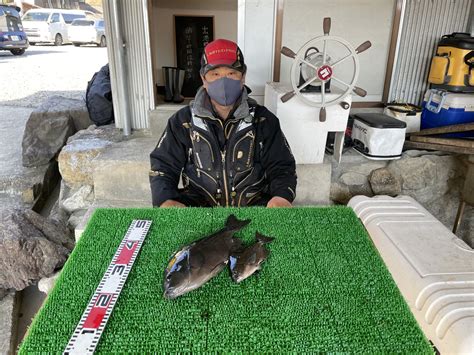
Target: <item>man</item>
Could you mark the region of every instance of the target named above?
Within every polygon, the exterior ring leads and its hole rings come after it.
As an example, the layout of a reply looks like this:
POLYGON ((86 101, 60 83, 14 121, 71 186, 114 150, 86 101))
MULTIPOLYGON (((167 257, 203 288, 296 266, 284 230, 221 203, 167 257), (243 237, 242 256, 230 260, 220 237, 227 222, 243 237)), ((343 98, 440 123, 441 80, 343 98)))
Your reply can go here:
POLYGON ((295 162, 288 144, 280 128, 278 119, 267 109, 248 97, 248 91, 244 84, 246 69, 243 56, 236 43, 228 40, 219 39, 207 44, 201 62, 201 77, 204 85, 199 89, 193 102, 187 107, 180 110, 169 119, 166 129, 150 157, 151 161, 150 182, 152 193, 153 206, 159 207, 212 206, 242 206, 261 205, 269 207, 290 207, 295 197, 296 181, 295 162), (181 174, 184 188, 177 189, 181 174))

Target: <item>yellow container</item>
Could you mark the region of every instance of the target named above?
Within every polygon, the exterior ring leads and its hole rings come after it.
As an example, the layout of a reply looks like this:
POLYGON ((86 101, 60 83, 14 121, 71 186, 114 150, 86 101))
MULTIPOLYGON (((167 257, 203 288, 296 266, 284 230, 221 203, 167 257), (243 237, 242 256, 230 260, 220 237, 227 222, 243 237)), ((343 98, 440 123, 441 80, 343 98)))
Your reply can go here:
POLYGON ((432 59, 429 75, 428 82, 432 84, 431 87, 456 92, 474 92, 474 38, 466 33, 454 33, 452 34, 443 36, 438 44, 436 56, 432 59))

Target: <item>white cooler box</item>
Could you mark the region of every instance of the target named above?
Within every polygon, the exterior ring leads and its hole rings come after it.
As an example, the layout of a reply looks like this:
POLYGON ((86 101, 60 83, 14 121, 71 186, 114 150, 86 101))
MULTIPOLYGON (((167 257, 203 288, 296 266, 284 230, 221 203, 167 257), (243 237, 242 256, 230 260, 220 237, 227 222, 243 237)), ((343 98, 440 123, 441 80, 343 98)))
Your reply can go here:
POLYGON ((354 144, 354 149, 361 154, 369 159, 380 160, 397 159, 401 157, 403 145, 405 140, 406 127, 406 123, 383 114, 375 113, 362 113, 351 116, 354 120, 351 136, 354 144))
POLYGON ((432 341, 441 354, 474 354, 474 251, 411 197, 405 196, 394 198, 386 196, 378 196, 371 198, 363 196, 356 196, 347 203, 354 211, 364 225, 374 244, 421 328, 428 339, 432 341))

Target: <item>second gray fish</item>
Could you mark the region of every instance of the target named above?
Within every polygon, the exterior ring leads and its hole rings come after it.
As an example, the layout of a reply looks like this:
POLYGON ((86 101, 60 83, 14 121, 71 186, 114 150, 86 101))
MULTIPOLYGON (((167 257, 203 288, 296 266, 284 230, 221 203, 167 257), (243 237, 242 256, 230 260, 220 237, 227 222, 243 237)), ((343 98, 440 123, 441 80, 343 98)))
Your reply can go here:
POLYGON ((265 246, 265 244, 270 243, 274 238, 265 236, 257 232, 255 236, 256 240, 255 243, 249 246, 244 249, 233 252, 230 257, 230 266, 231 276, 234 281, 238 283, 244 280, 256 272, 261 269, 261 264, 266 260, 270 252, 265 246))

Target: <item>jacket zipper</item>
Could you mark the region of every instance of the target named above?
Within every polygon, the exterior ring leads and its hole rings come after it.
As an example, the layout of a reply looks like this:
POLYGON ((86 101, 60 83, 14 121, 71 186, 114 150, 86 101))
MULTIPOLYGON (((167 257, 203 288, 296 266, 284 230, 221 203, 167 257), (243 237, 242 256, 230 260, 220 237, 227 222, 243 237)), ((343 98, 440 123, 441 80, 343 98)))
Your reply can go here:
POLYGON ((200 169, 203 169, 203 166, 201 160, 199 156, 199 154, 200 153, 196 152, 196 156, 198 165, 199 165, 200 169))
POLYGON ((207 193, 207 194, 216 205, 218 205, 218 203, 209 191, 206 190, 203 186, 199 184, 188 176, 186 175, 185 175, 189 181, 190 181, 207 193))
POLYGON ((261 192, 262 191, 259 191, 257 192, 251 197, 247 200, 247 206, 258 196, 260 196, 261 192))
POLYGON ((152 170, 149 171, 149 176, 153 177, 158 176, 165 176, 165 173, 160 171, 152 170))
POLYGON ((217 180, 204 170, 200 169, 198 169, 199 172, 207 176, 213 181, 217 184, 215 185, 218 186, 218 184, 217 180))
POLYGON ((226 207, 230 206, 229 205, 227 181, 227 177, 225 169, 225 164, 226 150, 222 151, 221 150, 222 160, 222 166, 224 185, 224 191, 226 203, 226 207))
MULTIPOLYGON (((199 141, 201 138, 206 142, 209 147, 209 148, 211 155, 211 160, 213 163, 215 159, 214 154, 214 152, 210 143, 204 136, 197 132, 196 133, 196 142, 200 142, 199 141)), ((202 166, 201 167, 202 169, 202 166)))
POLYGON ((265 177, 265 175, 263 175, 258 181, 251 185, 250 185, 245 188, 244 189, 240 195, 238 203, 238 207, 242 206, 241 205, 241 201, 242 197, 246 191, 247 190, 251 187, 255 186, 260 183, 262 182, 265 177))
MULTIPOLYGON (((250 137, 254 138, 254 136, 253 131, 249 131, 242 137, 238 140, 234 146, 233 153, 232 161, 235 162, 235 150, 236 152, 237 147, 241 141, 248 137, 250 137)), ((250 146, 252 149, 253 145, 253 139, 250 146)), ((251 154, 250 150, 249 149, 249 158, 251 154)))
POLYGON ((253 139, 251 141, 249 149, 249 154, 247 160, 246 165, 247 169, 250 165, 251 160, 253 156, 253 151, 254 147, 255 137, 253 131, 251 131, 251 136, 253 139))
MULTIPOLYGON (((252 167, 250 171, 244 179, 238 183, 235 187, 236 189, 247 180, 252 173, 253 173, 254 167, 252 167)), ((248 172, 248 170, 243 171, 245 172, 238 172, 241 173, 248 172)), ((237 178, 237 173, 236 176, 237 178)))

